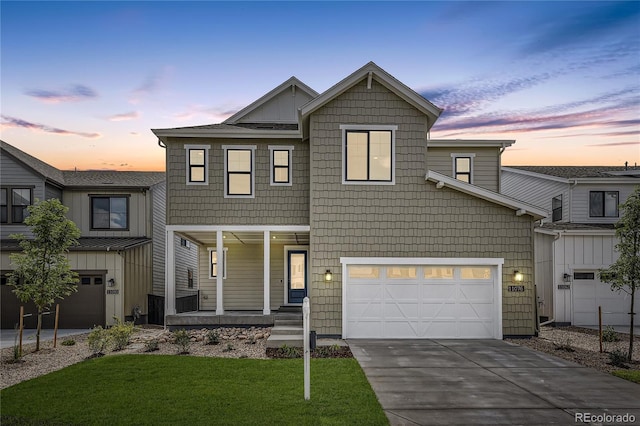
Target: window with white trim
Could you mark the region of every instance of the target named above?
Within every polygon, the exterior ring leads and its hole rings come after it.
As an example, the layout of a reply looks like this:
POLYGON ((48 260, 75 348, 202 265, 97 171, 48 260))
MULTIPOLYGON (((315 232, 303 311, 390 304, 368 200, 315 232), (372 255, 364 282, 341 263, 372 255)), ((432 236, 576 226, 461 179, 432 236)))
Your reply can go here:
POLYGON ((256 146, 237 145, 239 146, 223 146, 224 154, 224 162, 225 198, 254 198, 255 174, 255 152, 256 146))
POLYGON ((270 184, 273 186, 292 186, 292 152, 294 148, 293 146, 269 146, 270 164, 270 184))
POLYGON ((343 184, 395 184, 395 133, 398 126, 378 125, 341 125, 343 144, 343 184))
POLYGON ((210 145, 191 145, 185 144, 184 148, 186 152, 186 185, 208 185, 208 167, 209 159, 208 152, 210 148, 210 145))
MULTIPOLYGON (((217 251, 215 247, 213 247, 208 249, 209 265, 209 278, 213 279, 217 278, 220 263, 218 261, 217 251)), ((223 248, 222 271, 222 275, 223 279, 227 279, 227 248, 223 248)))
POLYGON ((462 154, 452 153, 451 156, 453 160, 453 177, 458 180, 468 183, 473 183, 473 160, 476 154, 462 154))

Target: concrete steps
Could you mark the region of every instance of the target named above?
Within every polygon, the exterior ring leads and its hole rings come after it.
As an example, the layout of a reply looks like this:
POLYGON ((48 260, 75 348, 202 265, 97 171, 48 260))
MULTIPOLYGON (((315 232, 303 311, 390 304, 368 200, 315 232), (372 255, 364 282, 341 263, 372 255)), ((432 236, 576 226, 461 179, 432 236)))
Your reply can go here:
POLYGON ((280 313, 280 312, 275 315, 274 324, 269 337, 266 343, 268 348, 278 348, 284 345, 291 347, 303 347, 303 327, 302 314, 297 312, 292 312, 280 313))

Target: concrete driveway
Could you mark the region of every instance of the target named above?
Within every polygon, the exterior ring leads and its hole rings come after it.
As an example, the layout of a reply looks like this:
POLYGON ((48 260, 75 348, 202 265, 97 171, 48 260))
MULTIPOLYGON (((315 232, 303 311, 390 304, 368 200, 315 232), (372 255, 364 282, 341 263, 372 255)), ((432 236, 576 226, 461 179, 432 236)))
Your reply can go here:
MULTIPOLYGON (((578 424, 589 416, 628 414, 635 416, 635 424, 640 424, 640 385, 536 351, 499 340, 348 340, 351 350, 363 369, 392 425, 424 425, 519 424, 523 425, 542 424, 578 424)), ((611 424, 622 424, 615 418, 609 418, 611 424)))

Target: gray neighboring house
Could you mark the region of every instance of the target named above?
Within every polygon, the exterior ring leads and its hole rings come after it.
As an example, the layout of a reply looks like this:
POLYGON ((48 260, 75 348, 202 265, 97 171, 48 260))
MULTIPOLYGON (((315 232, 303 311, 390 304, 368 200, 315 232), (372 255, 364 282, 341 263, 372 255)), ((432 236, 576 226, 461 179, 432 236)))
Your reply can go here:
MULTIPOLYGON (((61 171, 3 141, 0 141, 0 193, 1 197, 0 268, 2 299, 2 328, 13 328, 18 321, 20 303, 7 285, 5 274, 13 269, 8 254, 19 249, 16 241, 8 237, 16 232, 28 235, 28 228, 22 223, 26 213, 26 207, 38 200, 56 198, 69 208, 68 217, 75 222, 81 231, 80 245, 71 249, 68 255, 72 268, 81 275, 77 292, 61 301, 60 328, 87 328, 97 325, 112 325, 115 317, 121 320, 133 319, 134 311, 142 315, 138 322, 147 321, 149 315, 148 304, 149 293, 163 296, 161 290, 164 286, 164 276, 156 277, 152 272, 155 246, 164 247, 164 221, 156 222, 156 216, 164 213, 164 198, 165 174, 161 172, 61 171)), ((53 315, 45 319, 45 327, 53 327, 53 315)), ((27 327, 33 326, 34 318, 27 318, 27 327)), ((163 270, 164 254, 159 264, 155 267, 163 270)), ((27 312, 35 310, 31 304, 25 304, 27 312)), ((162 312, 154 314, 162 317, 162 312)))
MULTIPOLYGON (((592 326, 598 324, 598 306, 602 306, 604 325, 629 325, 630 294, 611 292, 610 286, 599 281, 598 270, 609 267, 617 258, 614 224, 620 219, 619 205, 640 185, 640 168, 619 166, 511 166, 502 168, 502 192, 548 211, 549 215, 535 230, 536 253, 535 251, 537 300, 541 323, 547 321, 562 325, 592 326)), ((639 306, 640 296, 636 295, 635 306, 639 306)))
POLYGON ((178 286, 173 277, 176 243, 167 246, 166 323, 170 326, 198 326, 233 323, 235 319, 272 324, 274 315, 300 305, 306 295, 311 301, 311 327, 320 335, 350 338, 501 338, 505 335, 534 335, 537 329, 534 286, 534 222, 546 216, 544 210, 500 193, 501 154, 514 140, 432 140, 429 132, 443 111, 372 62, 319 94, 294 76, 220 124, 152 130, 166 150, 167 178, 167 241, 175 241, 176 234, 199 245, 199 314, 177 314, 178 286))

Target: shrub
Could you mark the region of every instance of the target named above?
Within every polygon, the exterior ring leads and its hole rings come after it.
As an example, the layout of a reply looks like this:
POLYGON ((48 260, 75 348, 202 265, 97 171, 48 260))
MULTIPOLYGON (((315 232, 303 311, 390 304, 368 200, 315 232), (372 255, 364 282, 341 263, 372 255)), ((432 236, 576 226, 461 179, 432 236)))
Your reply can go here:
POLYGON ((101 326, 95 326, 89 334, 87 338, 88 345, 92 352, 92 356, 102 356, 109 344, 110 338, 109 332, 101 326))
POLYGON ((626 362, 628 358, 628 354, 624 351, 619 349, 615 349, 609 353, 610 364, 614 366, 624 368, 628 368, 626 364, 626 362))
POLYGON ((602 332, 602 341, 605 342, 616 342, 620 341, 620 339, 617 333, 612 326, 606 326, 604 330, 602 332))
POLYGON ((173 333, 174 337, 173 343, 178 347, 178 354, 188 354, 191 343, 191 339, 189 333, 185 329, 181 329, 176 331, 173 333))
POLYGON ((130 343, 130 339, 132 335, 134 330, 134 326, 133 322, 122 322, 117 318, 115 318, 116 324, 112 326, 109 330, 109 334, 112 340, 114 348, 113 351, 119 351, 124 349, 130 343))
POLYGON ((287 346, 286 344, 285 344, 278 348, 279 355, 283 357, 284 358, 297 358, 301 357, 301 351, 299 348, 287 346))
POLYGON ((217 345, 220 343, 219 340, 219 334, 217 330, 210 330, 207 332, 205 344, 210 345, 217 345))
POLYGON ((158 339, 152 339, 150 340, 145 342, 144 349, 145 347, 145 352, 151 352, 159 350, 159 343, 158 339))
POLYGON ((74 346, 76 343, 76 341, 72 339, 66 339, 62 341, 61 345, 64 346, 74 346))

